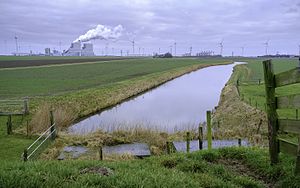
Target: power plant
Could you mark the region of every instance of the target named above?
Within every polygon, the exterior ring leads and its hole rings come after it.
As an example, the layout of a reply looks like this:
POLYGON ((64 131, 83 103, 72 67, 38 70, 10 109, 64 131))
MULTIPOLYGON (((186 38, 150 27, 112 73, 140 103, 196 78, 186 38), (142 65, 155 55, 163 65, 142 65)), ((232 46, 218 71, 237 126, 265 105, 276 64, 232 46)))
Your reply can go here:
POLYGON ((83 43, 83 45, 82 47, 81 41, 77 41, 72 43, 69 49, 63 52, 63 56, 95 56, 93 49, 93 44, 89 43, 83 43))

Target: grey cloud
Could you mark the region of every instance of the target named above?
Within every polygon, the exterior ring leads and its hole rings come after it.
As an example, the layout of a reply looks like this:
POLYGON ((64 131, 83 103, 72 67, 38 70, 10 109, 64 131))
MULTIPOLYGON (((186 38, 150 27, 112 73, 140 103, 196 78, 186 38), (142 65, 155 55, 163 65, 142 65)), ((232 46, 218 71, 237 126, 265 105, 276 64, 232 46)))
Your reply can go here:
MULTIPOLYGON (((0 1, 0 23, 1 27, 0 34, 0 42, 6 40, 10 51, 14 50, 13 38, 16 33, 23 45, 30 45, 37 50, 42 51, 46 47, 58 47, 58 42, 62 41, 64 49, 80 35, 99 24, 113 26, 120 24, 124 26, 125 32, 136 33, 135 40, 138 47, 144 47, 149 54, 160 47, 166 51, 176 41, 178 45, 178 53, 185 53, 191 45, 197 50, 211 49, 218 52, 218 42, 224 37, 224 52, 228 55, 245 44, 249 48, 244 52, 248 55, 256 55, 264 52, 262 43, 270 37, 270 49, 274 49, 273 52, 280 51, 285 51, 296 54, 298 42, 300 44, 299 23, 300 18, 299 9, 300 2, 293 0, 280 0, 276 1, 268 0, 251 0, 247 1, 239 0, 228 1, 224 0, 205 0, 201 1, 191 0, 184 1, 176 0, 145 0, 103 1, 81 0, 46 1, 30 0, 0 1)), ((108 45, 117 49, 131 50, 131 45, 128 38, 124 37, 119 41, 108 45)), ((96 48, 96 53, 100 54, 106 43, 102 41, 93 41, 96 48)), ((0 53, 4 53, 4 49, 0 46, 0 53)))

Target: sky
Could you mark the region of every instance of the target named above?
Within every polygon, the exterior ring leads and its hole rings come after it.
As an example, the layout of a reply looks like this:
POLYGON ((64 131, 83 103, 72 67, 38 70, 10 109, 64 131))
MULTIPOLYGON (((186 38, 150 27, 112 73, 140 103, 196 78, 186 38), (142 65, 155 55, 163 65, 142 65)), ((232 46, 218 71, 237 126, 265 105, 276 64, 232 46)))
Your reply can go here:
POLYGON ((176 41, 176 56, 189 52, 191 46, 193 54, 202 51, 211 50, 220 55, 220 42, 223 41, 223 55, 242 55, 242 47, 246 56, 265 55, 265 42, 269 40, 268 54, 298 54, 300 42, 300 0, 183 0, 65 0, 53 0, 49 1, 35 0, 0 0, 0 54, 10 54, 16 51, 15 36, 18 37, 20 52, 43 52, 46 47, 59 50, 67 49, 74 40, 99 24, 114 27, 121 24, 124 28, 122 36, 117 40, 90 40, 94 45, 94 50, 97 55, 105 54, 105 45, 109 54, 120 55, 121 51, 132 54, 132 40, 135 40, 135 54, 141 53, 150 54, 160 51, 161 53, 171 51, 175 53, 174 45, 176 41))

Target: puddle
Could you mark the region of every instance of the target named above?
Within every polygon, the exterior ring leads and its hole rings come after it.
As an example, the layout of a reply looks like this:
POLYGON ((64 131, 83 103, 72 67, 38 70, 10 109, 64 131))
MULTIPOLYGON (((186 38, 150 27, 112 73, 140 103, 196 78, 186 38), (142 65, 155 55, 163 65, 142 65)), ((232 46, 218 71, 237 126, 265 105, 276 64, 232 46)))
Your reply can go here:
MULTIPOLYGON (((238 146, 238 140, 213 140, 212 143, 212 148, 221 148, 225 147, 238 146)), ((173 142, 175 147, 177 151, 182 152, 186 152, 186 141, 180 141, 178 142, 173 142)), ((197 140, 193 140, 191 141, 190 142, 190 151, 198 151, 199 149, 199 141, 197 140)), ((241 143, 242 146, 250 146, 250 143, 246 140, 242 140, 241 143)), ((204 140, 203 143, 203 149, 207 149, 207 140, 204 140)))
POLYGON ((134 143, 132 144, 124 144, 113 146, 107 146, 103 147, 103 154, 106 155, 116 154, 120 155, 124 154, 128 154, 139 157, 146 157, 151 155, 150 149, 148 145, 144 143, 134 143))

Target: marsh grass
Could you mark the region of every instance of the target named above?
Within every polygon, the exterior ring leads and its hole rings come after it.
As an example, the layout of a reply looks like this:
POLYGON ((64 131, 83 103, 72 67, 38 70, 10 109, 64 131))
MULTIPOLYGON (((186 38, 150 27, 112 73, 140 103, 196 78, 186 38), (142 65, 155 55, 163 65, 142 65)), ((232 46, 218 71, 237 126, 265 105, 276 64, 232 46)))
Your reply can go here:
POLYGON ((32 133, 40 133, 44 131, 51 126, 50 119, 50 111, 53 111, 54 120, 59 131, 68 127, 69 127, 76 118, 76 114, 72 108, 67 106, 55 106, 55 108, 51 105, 48 103, 42 103, 44 104, 40 105, 36 112, 32 117, 32 118, 30 122, 30 128, 32 133))

